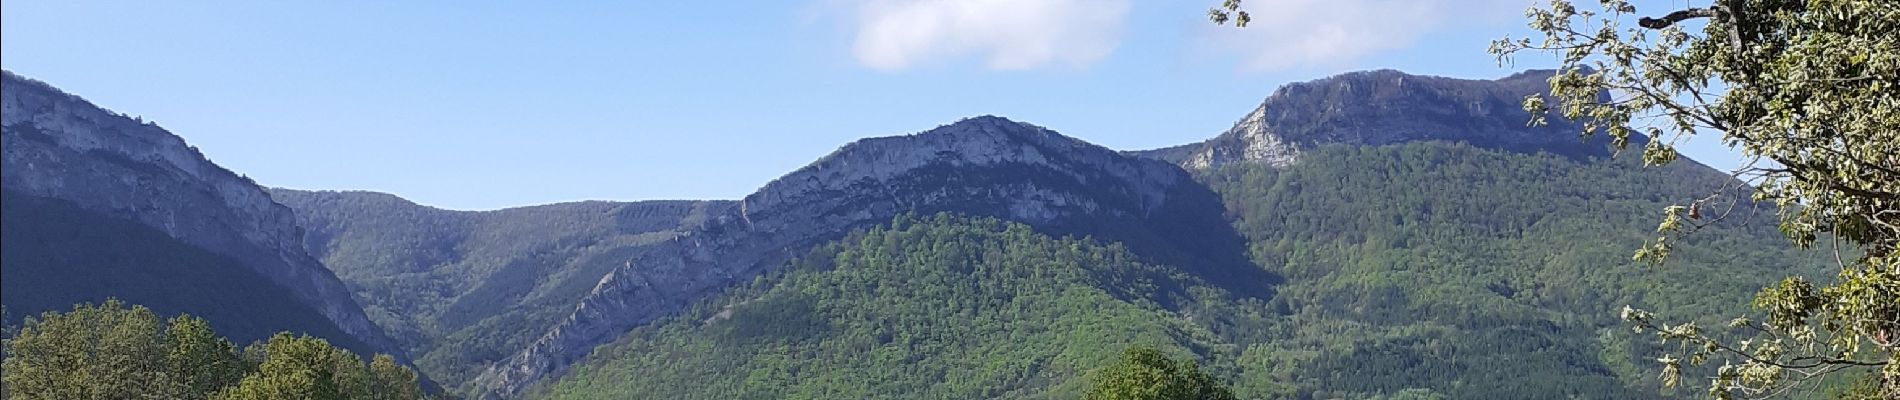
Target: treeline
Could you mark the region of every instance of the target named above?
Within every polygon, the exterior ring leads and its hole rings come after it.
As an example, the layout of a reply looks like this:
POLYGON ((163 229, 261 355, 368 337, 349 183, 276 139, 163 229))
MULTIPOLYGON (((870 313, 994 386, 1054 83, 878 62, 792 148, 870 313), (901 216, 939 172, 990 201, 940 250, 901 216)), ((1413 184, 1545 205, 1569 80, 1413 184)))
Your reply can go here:
POLYGON ((187 399, 245 400, 280 399, 353 399, 398 400, 433 398, 422 389, 417 375, 388 355, 378 354, 367 363, 355 354, 314 337, 281 333, 241 349, 215 332, 206 320, 185 314, 164 321, 152 310, 112 299, 100 305, 80 304, 67 313, 48 312, 6 329, 0 371, 0 398, 25 400, 112 399, 187 399))

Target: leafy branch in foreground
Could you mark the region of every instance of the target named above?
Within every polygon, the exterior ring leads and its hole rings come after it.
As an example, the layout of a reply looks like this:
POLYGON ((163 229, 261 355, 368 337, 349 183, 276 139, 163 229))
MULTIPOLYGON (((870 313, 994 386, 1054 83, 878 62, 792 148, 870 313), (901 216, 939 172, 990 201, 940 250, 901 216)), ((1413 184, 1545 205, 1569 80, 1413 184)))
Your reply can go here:
POLYGON ((1223 0, 1222 4, 1209 9, 1208 14, 1210 21, 1217 25, 1224 25, 1231 20, 1238 27, 1245 28, 1252 20, 1251 15, 1246 11, 1241 9, 1241 0, 1223 0))
POLYGON ((1595 9, 1580 9, 1569 0, 1556 0, 1527 12, 1530 27, 1542 33, 1542 40, 1504 38, 1494 42, 1489 50, 1504 64, 1523 51, 1558 54, 1561 72, 1552 78, 1550 95, 1530 95, 1524 104, 1538 125, 1547 113, 1585 122, 1583 135, 1606 134, 1622 149, 1637 131, 1649 136, 1642 155, 1647 165, 1664 165, 1677 159, 1674 146, 1698 134, 1719 134, 1726 145, 1740 151, 1748 161, 1731 172, 1736 179, 1703 197, 1665 208, 1657 240, 1636 251, 1636 258, 1661 264, 1679 239, 1763 202, 1777 207, 1781 229, 1796 247, 1811 247, 1825 238, 1840 269, 1834 282, 1820 284, 1795 275, 1760 291, 1753 305, 1765 318, 1738 318, 1728 324, 1734 335, 1713 335, 1692 323, 1660 324, 1650 312, 1627 308, 1622 316, 1639 330, 1651 330, 1680 349, 1662 358, 1665 385, 1677 383, 1683 364, 1700 365, 1717 358, 1725 362, 1710 379, 1709 395, 1716 398, 1777 396, 1836 373, 1864 370, 1874 382, 1870 396, 1900 397, 1900 269, 1900 125, 1900 9, 1883 0, 1717 0, 1710 4, 1643 18, 1627 0, 1601 0, 1595 9))

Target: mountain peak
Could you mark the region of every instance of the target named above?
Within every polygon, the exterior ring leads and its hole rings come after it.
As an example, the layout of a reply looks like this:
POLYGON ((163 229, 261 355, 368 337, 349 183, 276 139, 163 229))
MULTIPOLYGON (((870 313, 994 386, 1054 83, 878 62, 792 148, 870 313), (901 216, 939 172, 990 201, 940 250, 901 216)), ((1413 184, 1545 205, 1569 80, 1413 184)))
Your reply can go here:
POLYGON ((1004 117, 988 114, 980 115, 962 118, 955 122, 943 126, 938 129, 951 127, 974 128, 1009 128, 1025 126, 1034 126, 1030 124, 1014 121, 1004 117))
POLYGON ((1391 69, 1353 72, 1282 86, 1222 135, 1202 143, 1150 152, 1151 156, 1177 162, 1191 168, 1209 168, 1237 162, 1248 162, 1282 166, 1292 163, 1300 152, 1327 145, 1380 145, 1430 140, 1467 142, 1475 146, 1524 151, 1546 151, 1568 154, 1607 154, 1607 138, 1578 139, 1579 123, 1553 116, 1545 126, 1529 127, 1530 114, 1521 108, 1524 96, 1548 91, 1547 81, 1555 70, 1528 70, 1495 80, 1465 79, 1409 74, 1391 69))
POLYGON ((1136 189, 1143 209, 1160 205, 1162 189, 1182 179, 1164 164, 1151 160, 1124 156, 1118 152, 1066 136, 1044 127, 990 115, 982 115, 963 119, 914 134, 861 139, 847 144, 807 166, 768 183, 759 192, 743 199, 741 208, 752 210, 768 209, 797 193, 838 190, 867 182, 883 185, 895 177, 907 175, 919 169, 938 166, 959 168, 1010 165, 1031 166, 1060 172, 1080 182, 1111 183, 1136 189))
MULTIPOLYGON (((1194 215, 1180 210, 1215 210, 1213 196, 1184 170, 1161 161, 1130 156, 1026 123, 984 114, 913 134, 861 139, 769 183, 700 225, 652 248, 604 277, 570 316, 527 348, 482 374, 487 397, 516 397, 523 388, 550 374, 558 374, 595 347, 632 328, 678 312, 695 301, 782 266, 795 249, 806 248, 854 229, 885 222, 900 214, 948 212, 1005 219, 1052 230, 1119 239, 1116 232, 1090 230, 1100 226, 1150 227, 1208 223, 1224 227, 1217 210, 1194 215)), ((1124 239, 1136 248, 1163 240, 1124 239)))

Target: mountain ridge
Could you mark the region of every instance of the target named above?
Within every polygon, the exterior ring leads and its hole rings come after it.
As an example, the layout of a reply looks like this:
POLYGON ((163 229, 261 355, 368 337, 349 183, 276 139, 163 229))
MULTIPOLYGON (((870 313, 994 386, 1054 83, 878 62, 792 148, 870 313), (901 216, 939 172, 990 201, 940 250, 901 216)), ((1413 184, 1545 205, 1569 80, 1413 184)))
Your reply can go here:
MULTIPOLYGON (((767 183, 727 213, 608 274, 571 316, 530 347, 482 375, 486 397, 511 397, 549 374, 557 374, 600 344, 633 327, 672 314, 697 301, 773 268, 802 249, 842 235, 848 229, 886 221, 899 213, 951 211, 1000 217, 1054 229, 1075 229, 1085 232, 1116 232, 1131 228, 1108 228, 1093 225, 1139 226, 1152 224, 1160 229, 1181 229, 1181 224, 1217 224, 1221 228, 1215 198, 1180 168, 1160 161, 1132 157, 1033 125, 992 116, 978 116, 912 135, 857 140, 807 166, 767 183), (1165 213, 1202 213, 1181 218, 1157 218, 1165 213), (1191 208, 1177 203, 1201 201, 1191 208)), ((1213 244, 1167 243, 1179 238, 1143 230, 1131 241, 1157 248, 1227 245, 1221 252, 1239 254, 1238 240, 1213 244)))
POLYGON ((234 259, 280 285, 349 334, 377 349, 407 359, 367 317, 332 273, 301 249, 302 233, 290 209, 271 200, 255 182, 207 160, 202 153, 181 138, 148 121, 113 112, 50 85, 5 71, 0 125, 5 129, 7 145, 4 151, 4 187, 17 194, 70 201, 74 206, 108 216, 136 221, 188 244, 234 259))
MULTIPOLYGON (((1467 79, 1411 74, 1389 69, 1351 72, 1281 86, 1227 130, 1206 141, 1130 153, 1180 164, 1190 169, 1203 170, 1236 163, 1261 163, 1282 167, 1295 161, 1300 153, 1325 145, 1352 145, 1371 146, 1430 140, 1467 142, 1477 146, 1528 152, 1545 151, 1573 156, 1605 155, 1611 151, 1607 136, 1579 137, 1581 124, 1552 113, 1543 126, 1528 126, 1532 116, 1521 108, 1524 95, 1548 93, 1547 80, 1555 70, 1526 70, 1496 79, 1467 79)), ((1647 142, 1641 134, 1632 134, 1631 143, 1647 142)))

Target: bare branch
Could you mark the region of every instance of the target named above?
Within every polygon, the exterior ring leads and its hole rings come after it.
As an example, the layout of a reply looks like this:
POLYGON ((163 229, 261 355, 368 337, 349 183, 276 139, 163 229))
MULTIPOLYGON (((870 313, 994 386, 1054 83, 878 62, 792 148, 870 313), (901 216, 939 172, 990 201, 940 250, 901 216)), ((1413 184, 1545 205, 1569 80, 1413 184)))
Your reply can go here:
POLYGON ((1639 19, 1638 25, 1650 29, 1663 29, 1685 20, 1700 18, 1712 18, 1717 16, 1717 10, 1714 8, 1702 8, 1698 7, 1673 12, 1666 15, 1659 19, 1655 18, 1646 17, 1639 19))

